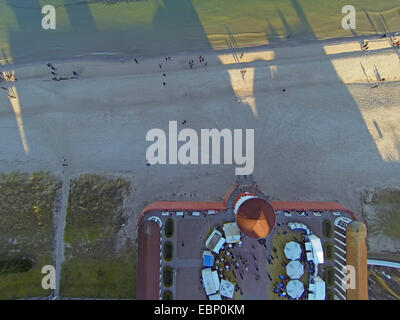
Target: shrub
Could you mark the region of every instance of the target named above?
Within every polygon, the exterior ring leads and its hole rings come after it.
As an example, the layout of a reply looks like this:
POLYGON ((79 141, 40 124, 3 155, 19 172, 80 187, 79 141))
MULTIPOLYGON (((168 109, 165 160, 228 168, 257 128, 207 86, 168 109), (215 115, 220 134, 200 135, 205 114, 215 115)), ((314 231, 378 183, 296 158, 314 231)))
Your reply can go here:
POLYGON ((324 274, 324 280, 326 284, 327 287, 332 287, 334 283, 334 271, 332 267, 325 267, 324 274))
POLYGON ((172 242, 168 241, 169 242, 166 242, 163 249, 164 259, 166 261, 171 261, 173 257, 173 246, 172 242))
POLYGON ((173 300, 173 296, 172 292, 168 290, 169 291, 164 291, 162 298, 162 300, 173 300))
POLYGON ((334 248, 331 242, 325 242, 324 247, 324 254, 325 260, 332 260, 334 255, 334 248))
POLYGON ((326 300, 334 300, 334 296, 332 290, 327 290, 326 295, 326 300))
POLYGON ((171 238, 173 236, 174 230, 174 223, 172 219, 170 218, 166 221, 165 228, 165 235, 167 238, 171 238))
POLYGON ((16 258, 5 261, 0 261, 0 275, 3 275, 12 273, 16 273, 27 272, 32 268, 33 264, 34 263, 30 260, 25 258, 16 258))
POLYGON ((328 220, 324 220, 322 224, 322 225, 323 236, 326 238, 331 238, 333 233, 333 228, 331 222, 328 220))
POLYGON ((173 283, 173 271, 171 267, 165 267, 163 271, 163 283, 165 287, 171 287, 173 283))

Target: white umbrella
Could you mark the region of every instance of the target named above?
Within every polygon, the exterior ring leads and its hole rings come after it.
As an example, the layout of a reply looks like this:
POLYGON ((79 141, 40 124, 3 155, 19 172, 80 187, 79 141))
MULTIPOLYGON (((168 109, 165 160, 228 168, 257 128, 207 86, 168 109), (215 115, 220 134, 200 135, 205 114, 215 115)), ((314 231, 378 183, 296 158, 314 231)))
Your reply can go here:
POLYGON ((292 280, 288 282, 286 289, 287 294, 291 297, 295 299, 301 297, 304 291, 304 288, 303 283, 298 280, 292 280))
POLYGON ((304 267, 298 260, 294 260, 294 261, 289 262, 287 266, 286 267, 286 271, 288 275, 291 279, 299 279, 304 273, 304 267))
POLYGON ((291 242, 286 243, 284 250, 285 256, 290 260, 296 260, 300 258, 302 250, 301 251, 301 247, 299 243, 293 241, 289 241, 291 242))

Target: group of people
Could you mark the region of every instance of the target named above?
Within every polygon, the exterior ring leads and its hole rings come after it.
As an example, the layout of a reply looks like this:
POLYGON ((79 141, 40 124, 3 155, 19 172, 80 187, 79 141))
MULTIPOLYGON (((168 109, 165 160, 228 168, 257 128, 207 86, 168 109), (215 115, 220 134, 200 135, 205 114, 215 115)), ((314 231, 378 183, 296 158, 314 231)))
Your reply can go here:
POLYGON ((272 261, 276 258, 277 259, 279 258, 277 254, 276 255, 277 250, 274 246, 272 249, 272 254, 270 254, 267 256, 267 260, 268 264, 272 264, 272 261), (275 258, 274 255, 273 254, 275 254, 275 258))
POLYGON ((51 80, 56 81, 68 80, 73 79, 79 79, 78 74, 77 72, 73 70, 72 72, 72 76, 68 77, 66 77, 58 76, 57 69, 52 63, 47 63, 47 65, 46 65, 50 70, 50 72, 52 75, 53 76, 51 80))
MULTIPOLYGON (((165 57, 165 61, 171 61, 171 57, 170 56, 166 56, 168 57, 165 57)), ((166 72, 164 71, 163 70, 162 75, 165 79, 166 75, 166 72)), ((159 64, 159 69, 162 70, 163 68, 160 62, 159 64)), ((162 82, 163 86, 166 86, 166 82, 164 81, 162 82)))
MULTIPOLYGON (((206 63, 204 57, 200 56, 199 55, 198 60, 200 65, 204 64, 202 65, 207 66, 207 61, 206 63)), ((189 60, 189 65, 190 69, 193 69, 194 64, 194 60, 189 60)))

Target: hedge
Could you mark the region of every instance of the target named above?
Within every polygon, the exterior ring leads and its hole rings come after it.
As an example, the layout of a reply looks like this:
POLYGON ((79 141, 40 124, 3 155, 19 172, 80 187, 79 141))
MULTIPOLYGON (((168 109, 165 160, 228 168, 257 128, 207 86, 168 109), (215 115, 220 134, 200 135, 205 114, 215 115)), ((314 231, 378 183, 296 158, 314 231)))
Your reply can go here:
POLYGON ((173 271, 171 267, 165 267, 163 271, 163 283, 165 287, 171 287, 173 283, 173 271))
POLYGON ((166 221, 165 228, 165 235, 167 238, 171 238, 173 236, 174 230, 174 223, 172 219, 170 218, 166 221))

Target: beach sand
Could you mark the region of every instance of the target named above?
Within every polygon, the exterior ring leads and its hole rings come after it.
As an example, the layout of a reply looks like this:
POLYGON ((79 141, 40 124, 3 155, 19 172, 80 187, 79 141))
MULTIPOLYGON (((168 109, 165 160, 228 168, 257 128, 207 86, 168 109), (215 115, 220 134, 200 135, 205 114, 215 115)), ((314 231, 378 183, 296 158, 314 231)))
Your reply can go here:
POLYGON ((17 99, 8 98, 5 91, 0 92, 0 172, 48 170, 62 176, 65 168, 59 164, 62 159, 68 159, 68 176, 75 176, 84 172, 111 173, 124 176, 132 182, 134 207, 129 224, 133 231, 140 212, 147 203, 157 200, 221 200, 235 180, 235 165, 158 165, 146 166, 146 150, 150 143, 146 141, 146 133, 153 128, 160 128, 168 132, 168 120, 178 120, 178 128, 208 129, 241 128, 255 129, 255 179, 264 192, 275 199, 288 200, 337 200, 359 215, 361 208, 360 193, 364 188, 399 186, 400 121, 399 60, 396 51, 383 39, 370 46, 377 46, 377 51, 361 52, 357 42, 347 42, 328 47, 316 44, 287 47, 278 47, 273 50, 247 50, 243 57, 243 64, 234 64, 226 53, 199 52, 196 56, 183 54, 174 56, 167 63, 163 57, 139 59, 139 65, 129 58, 122 63, 117 59, 78 59, 54 62, 59 75, 70 76, 73 69, 79 72, 79 80, 53 81, 46 64, 3 65, 2 70, 13 70, 18 80, 14 82, 17 99), (376 81, 375 66, 385 81, 376 88, 370 88, 376 81), (207 66, 198 64, 198 55, 204 55, 207 66), (240 65, 247 69, 244 82, 240 76, 240 65), (192 58, 195 62, 194 68, 190 70, 188 62, 192 58))

